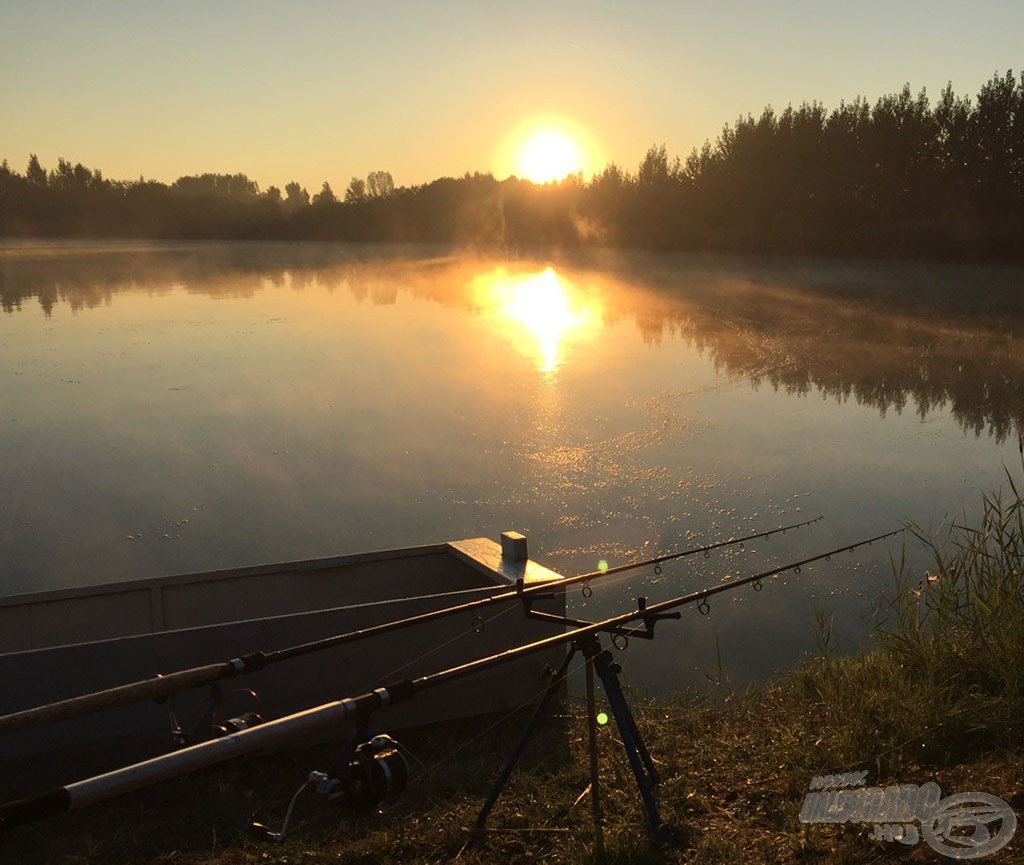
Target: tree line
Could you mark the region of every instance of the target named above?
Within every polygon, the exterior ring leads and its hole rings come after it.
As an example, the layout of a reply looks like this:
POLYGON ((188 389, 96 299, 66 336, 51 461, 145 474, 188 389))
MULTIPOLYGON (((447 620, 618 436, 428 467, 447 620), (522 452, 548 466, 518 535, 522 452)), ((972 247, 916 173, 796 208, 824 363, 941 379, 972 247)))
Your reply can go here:
POLYGON ((948 85, 933 104, 924 90, 914 95, 909 85, 872 103, 860 97, 831 110, 816 102, 741 117, 683 160, 669 156, 664 146, 652 146, 634 172, 611 163, 587 182, 580 174, 549 185, 476 173, 398 189, 386 170, 353 179, 340 198, 327 182, 312 196, 298 183, 264 189, 244 174, 189 176, 168 184, 148 180, 110 181, 98 171, 62 159, 49 171, 32 155, 23 174, 0 162, 0 236, 33 236, 262 239, 469 243, 482 246, 599 245, 670 250, 1002 258, 1024 258, 1024 76, 994 74, 974 98, 958 95, 948 85))

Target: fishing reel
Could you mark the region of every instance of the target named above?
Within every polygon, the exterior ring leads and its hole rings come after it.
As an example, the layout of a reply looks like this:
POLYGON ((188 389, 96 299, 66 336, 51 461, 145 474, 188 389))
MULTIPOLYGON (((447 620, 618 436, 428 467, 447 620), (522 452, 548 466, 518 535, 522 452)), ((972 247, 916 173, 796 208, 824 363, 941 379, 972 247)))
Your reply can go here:
POLYGON ((388 734, 379 734, 360 744, 349 743, 339 760, 329 772, 311 771, 305 784, 293 795, 280 832, 274 832, 263 824, 254 822, 249 826, 250 833, 261 840, 279 843, 285 840, 293 811, 299 796, 304 792, 314 793, 339 806, 353 816, 363 816, 376 811, 382 805, 399 797, 406 790, 410 768, 397 742, 388 734))
POLYGON ((182 748, 214 738, 219 738, 237 733, 263 723, 260 697, 256 691, 244 688, 237 689, 224 697, 216 684, 210 687, 210 702, 198 721, 192 729, 185 729, 174 712, 173 705, 169 710, 171 726, 171 737, 176 747, 182 748), (225 706, 228 701, 237 695, 246 696, 254 702, 253 710, 231 717, 226 717, 225 706))
POLYGON ((330 774, 314 772, 310 777, 311 785, 316 775, 316 791, 331 801, 341 805, 347 810, 357 813, 367 813, 376 809, 386 802, 394 800, 405 791, 408 781, 409 767, 396 741, 388 734, 380 734, 356 747, 351 757, 340 762, 330 774))

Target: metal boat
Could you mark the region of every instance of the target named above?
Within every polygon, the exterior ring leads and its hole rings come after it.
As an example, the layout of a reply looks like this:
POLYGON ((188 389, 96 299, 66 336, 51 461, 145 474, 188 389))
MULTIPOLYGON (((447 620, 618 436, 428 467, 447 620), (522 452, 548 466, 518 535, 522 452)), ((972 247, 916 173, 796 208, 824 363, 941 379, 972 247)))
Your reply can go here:
MULTIPOLYGON (((527 556, 523 537, 506 532, 501 544, 482 538, 330 558, 114 583, 0 598, 0 715, 176 670, 222 661, 255 650, 273 650, 449 606, 502 588, 562 578, 527 556)), ((95 772, 171 750, 173 727, 185 733, 213 708, 219 716, 230 717, 256 711, 268 719, 376 687, 390 681, 443 669, 557 633, 557 626, 524 617, 513 602, 476 613, 447 617, 299 658, 224 682, 218 688, 184 692, 165 702, 135 704, 0 737, 0 801, 25 794, 75 773, 95 772)), ((545 670, 557 665, 565 650, 556 646, 548 652, 526 657, 456 686, 442 686, 411 705, 397 705, 374 714, 374 729, 396 729, 508 710, 540 698, 546 685, 545 670)), ((564 594, 556 593, 537 607, 564 616, 564 594)), ((350 731, 338 730, 328 735, 341 740, 350 731)))

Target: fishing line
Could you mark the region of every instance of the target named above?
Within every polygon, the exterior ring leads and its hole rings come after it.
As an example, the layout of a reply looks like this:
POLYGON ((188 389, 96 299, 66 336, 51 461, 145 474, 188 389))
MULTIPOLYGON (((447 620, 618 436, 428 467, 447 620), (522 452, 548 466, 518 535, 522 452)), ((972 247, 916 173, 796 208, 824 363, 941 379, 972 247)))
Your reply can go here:
POLYGON ((668 553, 655 557, 597 571, 565 578, 565 580, 578 581, 589 579, 596 579, 603 576, 651 565, 656 565, 662 562, 691 556, 700 553, 708 553, 720 548, 740 544, 750 540, 765 538, 816 523, 824 519, 823 514, 811 519, 767 531, 729 539, 675 553, 668 553))
POLYGON ((630 578, 624 572, 653 564, 655 577, 680 578, 681 574, 665 574, 661 568, 660 563, 701 553, 708 559, 711 552, 724 547, 737 546, 741 549, 746 549, 744 543, 749 540, 758 539, 816 523, 824 518, 822 514, 818 517, 799 523, 765 532, 719 542, 678 553, 667 553, 654 558, 642 560, 598 571, 566 578, 559 584, 565 586, 567 580, 583 582, 584 589, 590 589, 589 593, 585 593, 584 597, 588 599, 593 595, 593 588, 588 585, 590 580, 600 580, 602 588, 618 585, 630 578))
MULTIPOLYGON (((662 569, 660 563, 655 565, 654 577, 667 582, 677 581, 686 577, 693 577, 695 574, 685 574, 681 572, 666 572, 662 569)), ((602 579, 598 588, 603 590, 619 586, 631 578, 631 575, 627 573, 618 573, 606 580, 602 579)), ((593 587, 590 587, 590 592, 583 597, 588 600, 594 596, 593 587)), ((652 576, 648 575, 642 579, 650 580, 652 576)), ((584 588, 588 583, 584 582, 584 588)), ((657 583, 652 583, 652 585, 657 585, 657 583)))
MULTIPOLYGON (((459 633, 424 653, 411 660, 404 663, 390 671, 361 686, 360 690, 370 689, 375 685, 393 678, 402 671, 458 641, 470 635, 478 635, 482 632, 472 626, 465 631, 459 633)), ((511 605, 497 612, 484 620, 485 625, 491 623, 513 611, 515 607, 511 605)))
MULTIPOLYGON (((546 692, 548 686, 544 686, 530 695, 522 702, 471 739, 469 739, 428 767, 418 760, 423 770, 423 779, 467 748, 479 741, 499 726, 532 704, 546 692)), ((586 658, 584 657, 570 667, 562 679, 566 682, 586 666, 586 658)), ((366 687, 374 685, 407 668, 417 661, 411 661, 369 683, 366 687)), ((612 580, 602 583, 602 588, 614 586, 629 578, 626 573, 616 575, 612 580)), ((463 633, 452 638, 427 655, 431 654, 469 634, 463 633)), ((494 615, 486 621, 491 622, 516 608, 510 606, 494 615)), ((418 783, 419 778, 410 784, 418 783)), ((570 701, 575 698, 568 696, 570 701)))
MULTIPOLYGON (((435 770, 444 763, 453 758, 463 750, 481 739, 510 718, 530 705, 545 693, 547 685, 532 694, 524 701, 496 721, 476 736, 460 745, 456 749, 433 764, 428 769, 424 768, 424 775, 435 770)), ((582 656, 581 660, 570 666, 563 679, 566 682, 586 666, 586 658, 582 656)), ((613 586, 627 579, 629 575, 623 574, 617 575, 614 579, 602 584, 602 588, 613 586)), ((509 607, 492 617, 491 621, 516 608, 514 607, 509 607)), ((414 662, 410 662, 398 668, 394 672, 407 668, 414 662)), ((450 643, 466 634, 461 634, 447 642, 450 643)), ((381 677, 370 684, 374 684, 388 677, 381 677)), ((575 698, 568 696, 570 701, 575 698)))
POLYGON ((476 587, 445 592, 413 596, 400 596, 395 598, 328 608, 324 610, 319 610, 315 612, 340 612, 382 606, 387 606, 404 603, 450 597, 476 593, 481 594, 487 592, 495 593, 508 590, 507 586, 499 584, 490 586, 476 587))
POLYGON ((267 653, 263 656, 267 664, 299 656, 409 625, 485 606, 495 602, 516 599, 548 592, 553 589, 604 578, 609 575, 632 570, 649 565, 690 556, 700 552, 706 552, 757 538, 767 537, 818 522, 824 517, 819 515, 815 518, 767 531, 727 540, 649 559, 562 578, 557 578, 530 586, 518 585, 516 589, 498 593, 486 598, 404 619, 397 620, 267 653))
MULTIPOLYGON (((566 622, 579 625, 576 630, 563 634, 559 634, 460 665, 438 673, 418 678, 409 683, 413 691, 463 677, 486 667, 507 662, 529 653, 537 652, 552 646, 576 640, 583 636, 622 632, 624 626, 634 622, 643 622, 653 630, 653 625, 663 617, 662 613, 694 602, 698 603, 718 594, 773 577, 834 555, 838 552, 834 550, 766 570, 750 576, 706 588, 678 597, 647 606, 644 599, 638 599, 637 610, 596 622, 578 623, 566 622)), ((851 550, 905 532, 906 526, 865 540, 840 547, 839 551, 851 550)))
MULTIPOLYGON (((522 702, 472 738, 463 742, 452 751, 442 757, 425 770, 422 777, 425 779, 428 774, 435 771, 441 766, 448 762, 467 748, 481 740, 495 729, 531 705, 547 691, 549 686, 545 686, 534 692, 522 702)), ((587 663, 585 657, 569 667, 564 677, 564 681, 577 672, 587 663)))

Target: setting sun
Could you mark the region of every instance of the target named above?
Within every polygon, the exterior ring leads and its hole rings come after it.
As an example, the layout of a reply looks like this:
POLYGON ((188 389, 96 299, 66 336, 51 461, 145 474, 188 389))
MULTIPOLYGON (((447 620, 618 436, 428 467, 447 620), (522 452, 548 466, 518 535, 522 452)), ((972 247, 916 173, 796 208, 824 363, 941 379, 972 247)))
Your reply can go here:
POLYGON ((540 184, 561 180, 568 175, 579 173, 590 175, 601 162, 603 151, 590 131, 576 121, 560 115, 546 114, 532 117, 512 129, 503 140, 496 156, 496 165, 499 176, 514 176, 540 184))
POLYGON ((581 155, 577 146, 568 135, 556 130, 545 130, 536 133, 526 141, 520 156, 521 173, 525 178, 537 183, 545 183, 558 180, 581 170, 581 155))

